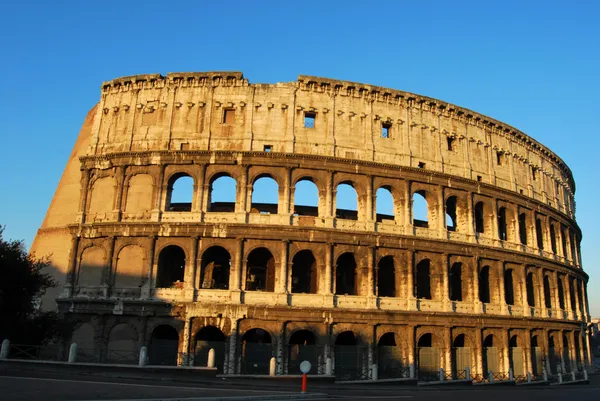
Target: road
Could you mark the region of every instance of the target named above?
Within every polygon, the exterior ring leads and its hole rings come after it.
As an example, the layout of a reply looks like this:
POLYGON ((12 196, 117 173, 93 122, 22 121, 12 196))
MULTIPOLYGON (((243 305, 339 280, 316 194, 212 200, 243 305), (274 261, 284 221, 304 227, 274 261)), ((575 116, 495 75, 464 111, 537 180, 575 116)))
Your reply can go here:
MULTIPOLYGON (((295 383, 260 380, 215 380, 198 384, 110 378, 88 376, 64 375, 30 372, 21 374, 8 372, 4 372, 0 377, 0 401, 92 401, 115 400, 157 400, 164 399, 177 400, 232 397, 239 399, 243 397, 257 399, 288 399, 292 396, 299 395, 299 386, 295 383)), ((528 387, 514 386, 460 387, 427 388, 411 386, 387 385, 340 385, 323 383, 310 385, 309 392, 317 397, 312 401, 332 399, 345 400, 405 400, 484 401, 529 401, 542 398, 546 401, 571 399, 592 400, 600 400, 600 377, 595 376, 590 385, 528 387), (318 396, 314 393, 328 394, 326 396, 318 396)))

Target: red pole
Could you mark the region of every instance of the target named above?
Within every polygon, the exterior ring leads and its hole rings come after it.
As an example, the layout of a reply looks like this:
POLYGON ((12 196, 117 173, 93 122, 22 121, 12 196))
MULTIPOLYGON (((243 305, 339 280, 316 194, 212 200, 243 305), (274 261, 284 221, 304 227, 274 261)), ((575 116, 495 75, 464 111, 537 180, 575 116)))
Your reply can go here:
POLYGON ((302 393, 306 393, 307 385, 307 376, 308 375, 304 374, 302 376, 302 393))

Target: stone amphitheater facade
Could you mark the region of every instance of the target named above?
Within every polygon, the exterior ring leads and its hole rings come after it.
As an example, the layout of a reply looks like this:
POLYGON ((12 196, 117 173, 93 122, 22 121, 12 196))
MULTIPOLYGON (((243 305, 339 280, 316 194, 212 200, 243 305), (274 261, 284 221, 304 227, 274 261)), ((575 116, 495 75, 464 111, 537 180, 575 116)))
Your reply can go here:
POLYGON ((337 377, 358 378, 369 376, 372 364, 379 365, 379 377, 423 376, 441 367, 456 378, 467 365, 475 375, 486 376, 488 371, 520 375, 573 370, 589 364, 587 277, 580 264, 581 232, 575 220, 575 184, 569 167, 548 148, 513 127, 472 111, 428 97, 380 87, 303 75, 295 82, 251 85, 239 71, 130 76, 102 83, 100 102, 89 112, 44 221, 31 248, 38 255, 51 254, 53 272, 63 285, 43 302, 81 322, 72 337, 89 360, 134 362, 140 346, 148 346, 151 364, 205 365, 207 348, 215 348, 218 367, 226 373, 267 373, 270 357, 276 357, 278 374, 296 374, 299 359, 311 359, 317 373, 324 374, 328 357, 337 377), (253 184, 266 176, 277 183, 276 204, 253 203, 253 184), (214 202, 212 196, 213 182, 224 177, 235 179, 235 202, 214 202), (317 187, 318 203, 312 206, 295 206, 296 186, 303 181, 317 187), (355 189, 357 211, 337 209, 337 187, 346 184, 355 189), (194 180, 190 202, 173 202, 171 196, 178 179, 194 180), (376 197, 382 189, 393 196, 392 214, 376 211, 376 197), (412 215, 415 196, 425 198, 428 218, 418 220, 412 215))

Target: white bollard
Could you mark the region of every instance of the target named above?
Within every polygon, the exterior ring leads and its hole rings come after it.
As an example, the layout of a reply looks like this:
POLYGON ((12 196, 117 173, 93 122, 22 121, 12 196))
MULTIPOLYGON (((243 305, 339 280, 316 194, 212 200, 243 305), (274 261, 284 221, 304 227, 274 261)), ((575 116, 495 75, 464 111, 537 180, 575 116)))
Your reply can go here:
POLYGON ((215 366, 215 350, 212 348, 211 348, 208 353, 208 357, 207 366, 209 368, 214 368, 215 366))
POLYGON ((527 382, 530 383, 531 383, 532 379, 531 381, 531 373, 529 372, 527 372, 527 377, 526 375, 527 379, 527 382))
POLYGON ((10 341, 8 339, 4 339, 1 346, 0 351, 0 359, 7 359, 9 354, 10 345, 10 341))
POLYGON ((276 358, 274 357, 272 357, 270 361, 269 375, 271 376, 275 376, 276 374, 276 358))
POLYGON ((442 369, 441 367, 439 370, 439 378, 440 382, 443 382, 445 378, 444 371, 443 367, 442 369))
POLYGON ((584 368, 583 370, 583 374, 584 380, 588 380, 588 374, 587 369, 584 368))
POLYGON ((415 379, 415 372, 416 374, 415 364, 413 363, 411 363, 409 369, 410 373, 410 377, 411 379, 415 379))
POLYGON ((145 366, 147 362, 147 348, 146 346, 142 346, 140 349, 138 364, 138 366, 145 366))
POLYGON ((571 374, 572 381, 575 381, 576 379, 575 371, 572 371, 571 374))
POLYGON ((493 373, 492 370, 488 370, 488 379, 490 383, 494 383, 493 373))
POLYGON ((467 366, 465 370, 465 379, 468 380, 472 380, 471 374, 471 370, 469 366, 467 366))
POLYGON ((509 379, 510 381, 514 381, 514 376, 513 369, 511 368, 509 368, 509 379))
POLYGON ((72 363, 76 362, 77 354, 77 345, 76 343, 72 343, 70 346, 68 358, 68 363, 72 363))
POLYGON ((543 368, 543 379, 544 381, 548 381, 548 377, 547 372, 545 368, 543 368))
POLYGON ((326 360, 325 369, 325 374, 329 376, 333 375, 332 362, 331 358, 328 357, 326 360))
POLYGON ((372 366, 372 370, 371 375, 372 380, 378 380, 378 366, 377 364, 373 364, 372 366))

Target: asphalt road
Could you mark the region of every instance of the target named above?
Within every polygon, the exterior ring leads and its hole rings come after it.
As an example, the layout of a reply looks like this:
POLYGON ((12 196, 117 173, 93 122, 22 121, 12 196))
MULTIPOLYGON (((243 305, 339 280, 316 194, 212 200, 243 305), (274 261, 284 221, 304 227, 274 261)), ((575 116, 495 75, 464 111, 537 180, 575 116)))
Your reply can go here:
MULTIPOLYGON (((199 384, 126 379, 59 375, 31 372, 24 374, 4 372, 0 379, 0 401, 81 401, 122 400, 157 400, 164 399, 177 400, 234 397, 233 399, 289 399, 293 396, 299 400, 299 385, 295 383, 277 382, 262 380, 216 380, 199 384)), ((590 385, 529 387, 513 386, 457 387, 429 388, 392 385, 339 385, 323 383, 317 384, 309 383, 309 394, 322 393, 328 396, 311 398, 312 401, 337 399, 342 400, 398 400, 491 401, 507 400, 512 401, 531 401, 539 398, 547 401, 575 399, 588 400, 600 400, 600 376, 594 376, 590 385)))

